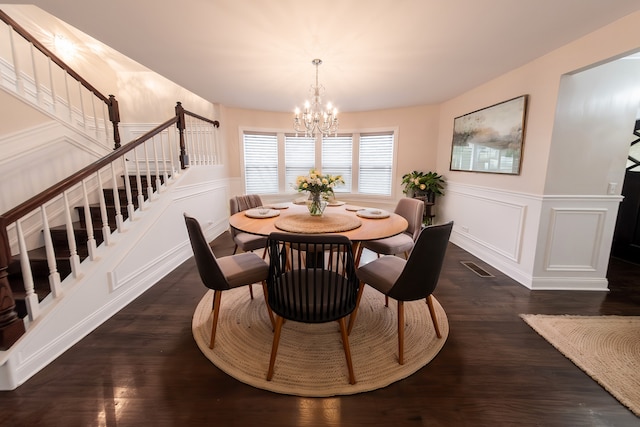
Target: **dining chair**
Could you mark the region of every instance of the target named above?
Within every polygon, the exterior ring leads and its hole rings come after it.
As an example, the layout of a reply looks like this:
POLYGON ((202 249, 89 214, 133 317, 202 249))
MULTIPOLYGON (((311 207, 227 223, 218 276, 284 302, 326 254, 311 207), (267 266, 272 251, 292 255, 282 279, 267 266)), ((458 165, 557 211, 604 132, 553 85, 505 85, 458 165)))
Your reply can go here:
POLYGON ((348 370, 349 384, 356 383, 347 331, 346 317, 355 309, 359 283, 357 279, 351 243, 346 236, 331 234, 294 234, 274 232, 269 235, 268 247, 270 259, 269 273, 267 283, 269 305, 275 316, 274 336, 267 377, 268 382, 272 379, 283 324, 285 320, 306 323, 323 323, 335 321, 339 323, 348 370))
POLYGON ((376 240, 362 242, 358 251, 356 259, 358 266, 363 249, 368 249, 376 253, 379 258, 382 255, 392 255, 403 254, 406 260, 422 227, 422 223, 424 210, 424 202, 420 200, 412 198, 403 198, 398 201, 394 212, 407 220, 408 226, 404 232, 394 236, 376 240))
MULTIPOLYGON (((184 217, 198 272, 203 283, 208 288, 214 290, 214 296, 212 308, 213 315, 211 336, 209 348, 214 349, 215 338, 222 293, 227 290, 262 281, 263 290, 266 302, 267 296, 266 281, 270 265, 257 255, 249 252, 218 258, 214 255, 209 244, 206 240, 198 221, 185 213, 184 217)), ((274 323, 273 315, 267 303, 267 308, 272 327, 274 323)))
MULTIPOLYGON (((233 254, 236 254, 238 248, 245 252, 251 252, 255 250, 265 248, 267 239, 266 237, 238 231, 231 227, 230 231, 235 245, 233 254)), ((252 208, 256 208, 262 206, 262 202, 260 196, 256 194, 250 194, 248 195, 241 195, 233 197, 229 200, 230 206, 230 214, 232 215, 252 208)))
POLYGON ((425 297, 428 306, 431 318, 433 322, 437 337, 441 339, 441 334, 434 309, 432 294, 438 282, 451 232, 453 225, 452 221, 442 225, 428 226, 421 231, 408 260, 393 256, 387 256, 376 259, 357 269, 356 273, 360 281, 357 304, 350 318, 348 329, 349 334, 355 323, 358 308, 365 284, 367 284, 385 295, 397 301, 398 356, 399 364, 404 364, 403 352, 404 348, 404 302, 419 300, 425 297))
MULTIPOLYGON (((264 249, 262 257, 264 259, 266 255, 266 247, 267 237, 238 231, 232 227, 230 227, 230 233, 233 239, 235 245, 233 253, 235 255, 239 247, 244 252, 252 252, 255 250, 264 249)), ((241 195, 230 198, 230 215, 250 209, 262 206, 262 202, 260 196, 256 194, 250 194, 246 195, 241 195)), ((249 287, 251 298, 253 298, 253 289, 251 285, 249 287)))

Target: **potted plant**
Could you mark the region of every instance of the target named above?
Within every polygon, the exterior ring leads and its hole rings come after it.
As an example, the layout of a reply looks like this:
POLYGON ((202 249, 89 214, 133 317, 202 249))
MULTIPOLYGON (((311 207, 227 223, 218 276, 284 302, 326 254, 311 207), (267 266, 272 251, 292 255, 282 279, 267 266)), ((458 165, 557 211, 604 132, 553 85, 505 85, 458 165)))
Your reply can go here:
POLYGON ((435 172, 430 171, 428 172, 414 171, 402 176, 402 185, 404 186, 403 193, 410 197, 425 195, 429 202, 434 203, 435 197, 437 195, 444 195, 444 181, 443 177, 435 172))

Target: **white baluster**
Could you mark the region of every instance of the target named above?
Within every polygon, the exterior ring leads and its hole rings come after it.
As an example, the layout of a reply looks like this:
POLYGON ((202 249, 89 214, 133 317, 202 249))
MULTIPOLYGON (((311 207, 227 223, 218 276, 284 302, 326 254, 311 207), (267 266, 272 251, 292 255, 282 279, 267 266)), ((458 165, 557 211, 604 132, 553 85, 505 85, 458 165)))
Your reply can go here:
POLYGON ((29 320, 33 321, 39 316, 40 312, 39 302, 37 294, 34 291, 34 283, 29 260, 27 247, 22 229, 20 219, 16 223, 16 227, 20 257, 20 262, 24 284, 24 288, 26 293, 25 302, 29 320))
POLYGON ((40 82, 36 66, 34 51, 34 45, 30 43, 30 49, 31 61, 33 70, 35 89, 36 93, 37 105, 42 107, 42 94, 40 82))
POLYGON ((152 138, 150 142, 152 146, 155 164, 156 174, 156 185, 157 193, 159 193, 164 190, 163 189, 162 182, 160 178, 161 174, 159 166, 159 158, 157 149, 156 136, 152 137, 152 138))
POLYGON ((41 209, 43 228, 43 232, 47 262, 49 270, 49 274, 48 278, 51 291, 54 298, 59 298, 62 294, 61 280, 60 275, 57 269, 57 263, 56 258, 46 211, 46 207, 42 204, 41 209))
POLYGON ((144 208, 144 196, 142 186, 141 178, 140 165, 138 157, 138 151, 139 147, 137 147, 133 150, 134 152, 135 163, 136 169, 136 181, 138 201, 138 205, 141 212, 144 208))
POLYGON ((116 225, 119 232, 124 232, 123 219, 117 185, 116 173, 115 166, 115 162, 111 162, 111 167, 113 191, 116 225))
POLYGON ((87 130, 87 123, 85 111, 84 106, 83 91, 83 87, 80 81, 77 81, 79 99, 80 103, 80 112, 82 120, 83 126, 85 133, 87 130))
MULTIPOLYGON (((167 164, 166 152, 165 147, 166 143, 164 138, 161 137, 160 141, 162 160, 163 170, 163 174, 165 185, 169 185, 171 183, 170 182, 167 170, 168 169, 167 164)), ((169 134, 167 131, 167 139, 169 138, 169 134)))
POLYGON ((126 156, 122 156, 124 176, 125 191, 126 195, 128 216, 131 221, 135 221, 135 208, 133 202, 132 196, 131 185, 129 177, 128 166, 128 162, 126 156))
POLYGON ((70 91, 68 81, 68 75, 66 71, 64 71, 64 80, 65 86, 66 100, 68 111, 68 116, 70 124, 75 125, 74 122, 72 112, 72 107, 71 102, 70 91))
POLYGON ((18 94, 24 96, 24 83, 18 57, 17 50, 15 46, 14 33, 12 27, 8 26, 10 41, 12 57, 14 71, 16 79, 16 85, 15 89, 18 94))
POLYGON ((71 215, 67 192, 63 192, 63 199, 65 219, 65 223, 68 243, 70 254, 69 261, 70 259, 71 270, 74 278, 79 278, 82 274, 80 264, 80 260, 79 256, 77 252, 77 248, 71 215))
POLYGON ((96 175, 97 175, 99 198, 101 216, 102 226, 102 233, 104 242, 107 247, 111 244, 111 230, 108 221, 108 217, 103 186, 100 171, 97 171, 96 175))
POLYGON ((47 57, 48 68, 49 74, 50 88, 52 108, 52 113, 53 113, 57 115, 58 114, 57 107, 58 105, 56 92, 54 82, 53 72, 52 65, 52 61, 51 59, 47 57))
POLYGON ((87 245, 89 257, 92 261, 96 259, 96 249, 97 247, 94 235, 93 226, 87 191, 86 186, 85 180, 83 180, 82 185, 84 208, 85 227, 87 234, 87 245))
POLYGON ((172 178, 176 176, 177 172, 175 164, 176 164, 174 157, 173 144, 176 143, 177 137, 177 128, 174 126, 168 129, 168 138, 169 155, 171 170, 171 174, 172 178))
POLYGON ((142 144, 142 146, 144 151, 146 167, 147 187, 147 196, 149 201, 151 201, 155 197, 152 185, 152 183, 150 165, 148 151, 147 146, 147 142, 146 142, 142 144))
POLYGON ((92 111, 94 120, 95 131, 95 135, 97 140, 100 140, 99 126, 96 109, 95 104, 96 97, 94 95, 90 95, 92 111))

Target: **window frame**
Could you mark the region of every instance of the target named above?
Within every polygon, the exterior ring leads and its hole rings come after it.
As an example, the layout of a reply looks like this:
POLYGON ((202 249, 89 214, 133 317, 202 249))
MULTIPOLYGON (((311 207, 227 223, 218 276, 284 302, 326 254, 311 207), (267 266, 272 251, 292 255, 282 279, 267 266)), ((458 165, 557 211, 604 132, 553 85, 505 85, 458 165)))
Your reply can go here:
MULTIPOLYGON (((338 135, 348 134, 352 136, 352 179, 351 187, 341 194, 356 198, 391 200, 397 196, 398 187, 397 168, 397 158, 399 134, 398 127, 391 126, 378 128, 366 128, 354 130, 348 129, 339 130, 338 135), (382 194, 358 193, 359 171, 359 150, 361 134, 374 134, 376 133, 391 133, 393 137, 393 156, 391 164, 392 171, 391 178, 391 194, 387 195, 382 194)), ((293 195, 298 192, 293 188, 293 183, 285 183, 285 135, 296 134, 288 129, 261 128, 245 126, 247 127, 239 127, 239 144, 240 170, 242 182, 242 189, 246 188, 244 149, 244 133, 266 133, 276 135, 278 148, 278 193, 267 193, 271 195, 293 195)), ((315 158, 316 165, 322 165, 322 135, 315 135, 315 158)))

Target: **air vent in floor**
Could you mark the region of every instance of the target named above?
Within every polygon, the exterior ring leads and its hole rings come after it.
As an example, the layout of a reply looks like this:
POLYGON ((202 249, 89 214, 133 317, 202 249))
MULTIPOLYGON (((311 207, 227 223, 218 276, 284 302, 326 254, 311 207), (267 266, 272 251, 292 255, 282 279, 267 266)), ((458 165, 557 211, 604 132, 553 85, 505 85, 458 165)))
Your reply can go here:
POLYGON ((471 270, 479 276, 482 277, 496 277, 490 273, 479 266, 475 263, 471 261, 461 261, 462 264, 471 270))

